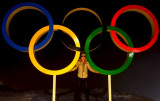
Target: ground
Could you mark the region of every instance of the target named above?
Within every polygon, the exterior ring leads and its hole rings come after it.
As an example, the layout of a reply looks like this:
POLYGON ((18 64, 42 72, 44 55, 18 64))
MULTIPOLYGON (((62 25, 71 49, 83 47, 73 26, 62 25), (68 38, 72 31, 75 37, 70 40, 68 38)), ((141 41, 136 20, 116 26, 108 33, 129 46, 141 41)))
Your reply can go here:
MULTIPOLYGON (((33 90, 19 91, 11 89, 9 89, 5 87, 0 87, 0 101, 51 101, 52 99, 52 95, 49 90, 33 90)), ((132 95, 125 93, 126 92, 113 91, 113 101, 154 101, 148 98, 145 98, 140 96, 132 95)), ((107 89, 101 88, 93 88, 95 89, 90 89, 90 101, 107 101, 108 99, 108 94, 107 89)), ((67 89, 57 88, 56 93, 56 101, 74 101, 74 90, 72 89, 67 89)), ((85 101, 85 97, 82 91, 82 97, 81 95, 82 101, 85 101)))

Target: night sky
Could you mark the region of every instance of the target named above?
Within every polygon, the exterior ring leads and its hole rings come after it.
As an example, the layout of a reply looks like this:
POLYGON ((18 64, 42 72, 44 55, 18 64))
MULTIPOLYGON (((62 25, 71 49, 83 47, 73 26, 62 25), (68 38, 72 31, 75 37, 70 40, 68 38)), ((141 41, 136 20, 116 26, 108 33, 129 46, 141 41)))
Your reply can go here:
MULTIPOLYGON (((97 0, 99 1, 88 1, 84 0, 68 1, 40 0, 33 1, 33 0, 6 0, 0 3, 0 24, 2 21, 4 16, 10 8, 17 4, 25 2, 33 2, 39 4, 48 10, 52 17, 55 24, 62 25, 62 21, 65 15, 71 10, 75 8, 82 7, 89 8, 93 10, 101 17, 103 24, 104 29, 103 33, 95 37, 91 44, 91 50, 95 47, 100 44, 101 46, 95 50, 90 53, 91 57, 95 63, 101 68, 111 70, 119 68, 124 62, 127 56, 127 53, 119 49, 112 41, 109 32, 106 32, 106 26, 109 26, 114 15, 119 9, 127 5, 135 4, 143 6, 149 9, 155 16, 159 23, 160 17, 160 8, 157 2, 150 0, 135 0, 132 2, 127 0, 111 1, 97 0)), ((160 57, 160 44, 159 46, 160 39, 158 38, 157 42, 148 50, 140 53, 136 53, 131 64, 127 70, 117 75, 112 76, 113 89, 124 91, 130 93, 148 97, 158 101, 160 100, 159 94, 160 92, 160 87, 157 85, 160 85, 160 63, 159 65, 160 57)), ((0 67, 0 81, 6 86, 11 88, 23 90, 26 89, 47 89, 52 88, 52 76, 46 75, 38 71, 32 64, 29 58, 28 52, 24 52, 18 51, 14 49, 6 43, 3 37, 1 31, 0 38, 0 52, 1 56, 0 67)), ((71 38, 61 31, 55 31, 53 37, 51 41, 45 48, 41 50, 36 52, 36 56, 39 63, 43 66, 49 69, 57 70, 63 68, 69 64, 72 60, 74 56, 75 52, 68 49, 63 45, 61 41, 68 45, 74 45, 74 44, 71 38)), ((43 27, 48 25, 48 21, 46 17, 41 13, 37 11, 33 10, 26 10, 22 11, 15 15, 11 21, 9 28, 11 38, 16 44, 24 46, 28 46, 30 40, 36 31, 43 27)), ((116 26, 124 30, 130 36, 135 47, 139 47, 143 46, 149 42, 151 38, 151 29, 150 24, 146 18, 142 15, 138 13, 134 12, 127 12, 119 17, 117 21, 116 26)), ((78 37, 83 50, 86 39, 91 32, 97 28, 101 27, 101 25, 96 17, 90 13, 82 11, 83 12, 76 12, 70 15, 65 21, 64 25, 72 30, 78 37)), ((57 87, 64 88, 71 88, 76 86, 77 71, 75 72, 67 73, 63 75, 57 76, 57 87)), ((95 74, 90 72, 89 75, 89 83, 90 87, 98 88, 100 87, 107 88, 107 76, 99 74, 95 74)), ((39 42, 44 39, 45 35, 38 41, 39 42)))

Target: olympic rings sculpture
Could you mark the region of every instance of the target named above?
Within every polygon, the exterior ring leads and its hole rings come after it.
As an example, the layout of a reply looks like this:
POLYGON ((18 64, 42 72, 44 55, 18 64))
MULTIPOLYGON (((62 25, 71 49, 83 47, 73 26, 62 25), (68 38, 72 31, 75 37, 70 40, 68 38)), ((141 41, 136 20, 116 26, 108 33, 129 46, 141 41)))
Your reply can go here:
MULTIPOLYGON (((5 40, 10 46, 19 51, 28 52, 29 52, 29 56, 32 63, 40 72, 50 75, 60 75, 65 73, 72 69, 74 67, 80 56, 80 51, 76 50, 72 51, 76 51, 75 56, 72 62, 66 67, 60 70, 50 70, 46 69, 40 65, 37 61, 35 57, 35 51, 37 51, 44 48, 51 40, 53 36, 53 32, 59 30, 61 30, 68 35, 73 39, 76 47, 80 48, 80 44, 78 39, 75 33, 68 28, 64 26, 63 27, 64 22, 68 16, 74 12, 79 11, 86 11, 91 13, 97 17, 101 25, 103 25, 99 15, 92 10, 87 8, 77 8, 73 10, 70 11, 64 18, 62 22, 62 25, 53 25, 53 22, 51 17, 49 13, 46 9, 39 5, 34 3, 28 2, 24 3, 23 3, 16 5, 8 11, 4 17, 2 24, 2 33, 5 40), (33 36, 29 44, 29 47, 26 47, 20 46, 14 43, 9 37, 9 26, 10 22, 14 15, 21 11, 26 9, 33 9, 39 11, 44 14, 47 18, 49 22, 49 26, 46 26, 37 31, 33 36), (48 33, 45 39, 40 43, 36 45, 35 45, 39 38, 47 32, 48 30, 48 33)), ((91 58, 89 54, 89 48, 91 40, 97 35, 102 32, 102 27, 98 28, 91 33, 88 37, 85 44, 85 49, 86 57, 92 67, 98 72, 105 75, 114 75, 122 72, 129 66, 132 61, 134 53, 142 52, 148 49, 153 46, 157 39, 159 34, 159 26, 156 17, 147 8, 137 5, 128 5, 124 7, 123 7, 116 12, 111 21, 111 26, 107 26, 107 31, 109 31, 114 44, 122 50, 128 53, 128 56, 126 60, 124 65, 119 68, 115 70, 106 70, 102 69, 96 65, 94 63, 91 58), (153 36, 150 42, 146 45, 142 47, 134 48, 131 40, 127 33, 122 30, 122 29, 115 27, 116 22, 118 18, 122 13, 128 12, 130 11, 134 11, 139 13, 145 16, 149 21, 151 25, 152 29, 152 36, 153 36), (122 37, 125 42, 126 42, 128 46, 125 45, 118 39, 117 34, 122 37)))

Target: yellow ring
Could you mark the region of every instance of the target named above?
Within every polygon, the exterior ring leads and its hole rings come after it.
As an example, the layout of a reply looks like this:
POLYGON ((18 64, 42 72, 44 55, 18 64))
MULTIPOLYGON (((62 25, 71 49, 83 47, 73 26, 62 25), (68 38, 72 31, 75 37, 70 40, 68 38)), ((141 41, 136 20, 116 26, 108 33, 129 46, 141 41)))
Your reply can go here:
MULTIPOLYGON (((31 40, 29 44, 29 56, 32 63, 40 72, 50 75, 60 75, 65 73, 71 70, 76 64, 80 56, 80 52, 76 51, 75 56, 71 63, 66 67, 62 69, 58 70, 50 70, 43 67, 38 63, 35 57, 35 55, 34 46, 41 36, 42 36, 49 30, 49 26, 46 26, 42 28, 35 33, 31 40)), ((53 29, 54 31, 61 30, 65 33, 69 35, 74 41, 76 47, 80 47, 80 43, 76 35, 68 28, 61 25, 54 25, 53 29)))

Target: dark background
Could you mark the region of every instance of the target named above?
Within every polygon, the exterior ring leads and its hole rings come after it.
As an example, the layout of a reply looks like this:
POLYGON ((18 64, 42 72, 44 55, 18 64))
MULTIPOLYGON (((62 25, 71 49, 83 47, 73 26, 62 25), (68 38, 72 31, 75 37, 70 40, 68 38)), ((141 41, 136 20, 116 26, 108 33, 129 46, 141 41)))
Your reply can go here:
MULTIPOLYGON (((121 73, 117 75, 112 76, 112 88, 115 90, 123 91, 131 94, 135 94, 146 97, 154 99, 155 101, 159 101, 160 99, 159 95, 160 91, 160 79, 159 58, 160 44, 159 46, 160 39, 158 39, 156 43, 148 50, 140 53, 136 53, 132 62, 128 69, 121 73)), ((75 8, 82 7, 90 8, 91 9, 98 13, 101 18, 103 23, 103 27, 110 25, 113 15, 122 7, 128 5, 135 4, 143 6, 149 9, 156 17, 159 23, 160 17, 160 13, 159 15, 160 8, 157 2, 149 0, 138 0, 130 1, 126 0, 114 1, 105 1, 101 0, 95 1, 78 0, 74 1, 70 1, 36 0, 37 1, 29 0, 6 0, 0 2, 0 24, 2 21, 4 16, 9 9, 15 5, 24 2, 33 2, 39 4, 47 9, 52 16, 54 23, 61 25, 64 17, 69 11, 75 8)), ((21 52, 14 49, 7 44, 3 38, 2 33, 0 35, 0 52, 1 56, 0 67, 0 83, 8 87, 20 90, 33 89, 48 89, 52 88, 52 76, 46 75, 38 71, 32 64, 30 60, 27 52, 21 52)), ((34 10, 26 10, 22 11, 14 16, 10 24, 10 36, 13 41, 18 44, 23 46, 27 46, 30 40, 34 33, 44 26, 48 25, 48 22, 45 16, 39 12, 34 10)), ((67 44, 73 44, 72 39, 68 38, 62 31, 54 32, 54 36, 52 40, 49 45, 40 51, 36 52, 36 56, 39 63, 43 66, 49 69, 60 69, 68 65, 72 61, 75 52, 69 50, 62 44, 60 40, 62 40, 67 44)), ((104 31, 103 33, 95 38, 91 44, 91 48, 95 48, 98 44, 102 44, 99 48, 92 52, 90 54, 93 60, 96 64, 102 68, 112 70, 117 68, 121 66, 126 59, 127 53, 121 50, 115 46, 110 37, 109 33, 104 31)), ((147 44, 150 40, 151 32, 151 28, 149 23, 147 19, 142 15, 138 13, 134 12, 129 12, 120 16, 117 21, 116 26, 124 30, 131 38, 135 47, 139 47, 147 44)), ((77 12, 70 15, 66 20, 64 24, 66 26, 76 33, 81 43, 81 46, 84 47, 84 44, 87 37, 93 30, 101 26, 96 17, 88 12, 77 12)), ((57 76, 57 87, 62 88, 74 88, 76 85, 77 70, 76 72, 67 73, 63 75, 57 76)), ((89 74, 89 82, 90 88, 107 88, 107 76, 98 74, 90 73, 89 74)), ((39 40, 43 40, 44 36, 39 40)))

